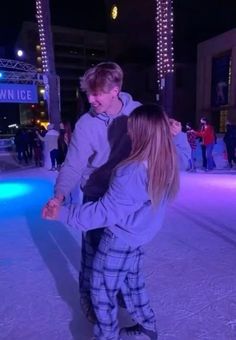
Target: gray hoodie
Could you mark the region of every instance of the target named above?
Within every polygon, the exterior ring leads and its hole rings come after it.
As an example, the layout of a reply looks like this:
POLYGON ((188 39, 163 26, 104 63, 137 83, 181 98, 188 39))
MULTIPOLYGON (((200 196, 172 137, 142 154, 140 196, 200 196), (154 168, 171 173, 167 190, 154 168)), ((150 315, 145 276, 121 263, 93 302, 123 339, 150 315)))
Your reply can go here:
POLYGON ((133 162, 122 166, 115 170, 115 174, 112 178, 109 188, 103 197, 96 202, 89 202, 83 205, 72 205, 69 207, 63 206, 60 211, 59 220, 71 226, 84 231, 103 227, 107 227, 117 236, 130 245, 135 246, 143 245, 151 240, 162 226, 167 201, 163 199, 160 204, 156 207, 152 205, 148 194, 147 185, 147 167, 144 162, 133 162))
POLYGON ((54 129, 49 129, 44 137, 38 134, 39 139, 44 142, 44 144, 45 152, 49 152, 55 149, 58 149, 58 142, 59 132, 54 129))
POLYGON ((173 137, 173 140, 175 145, 179 163, 179 169, 182 170, 186 170, 188 169, 190 165, 189 161, 191 158, 191 148, 187 138, 187 134, 182 131, 180 131, 177 135, 173 137))
POLYGON ((118 163, 129 155, 130 149, 130 143, 127 134, 127 119, 131 112, 137 107, 141 105, 139 102, 133 100, 129 94, 121 92, 119 96, 123 104, 121 111, 117 116, 113 117, 106 114, 99 114, 95 115, 91 112, 86 113, 77 121, 72 137, 64 165, 60 171, 56 181, 55 190, 55 194, 63 194, 66 198, 76 184, 80 185, 85 195, 95 199, 102 196, 107 190, 112 170, 118 163))

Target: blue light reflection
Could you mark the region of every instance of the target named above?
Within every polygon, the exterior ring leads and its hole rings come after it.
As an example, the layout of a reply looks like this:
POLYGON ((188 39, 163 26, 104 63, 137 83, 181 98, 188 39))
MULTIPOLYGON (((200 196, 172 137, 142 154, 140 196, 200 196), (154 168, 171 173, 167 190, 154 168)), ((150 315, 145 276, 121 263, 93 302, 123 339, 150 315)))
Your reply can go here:
POLYGON ((0 200, 10 199, 29 194, 32 190, 32 186, 26 183, 12 182, 8 183, 0 183, 0 200))
POLYGON ((12 179, 8 179, 4 181, 0 181, 0 219, 6 219, 17 216, 25 216, 28 212, 36 214, 40 216, 42 208, 47 200, 52 196, 53 190, 53 183, 47 180, 39 178, 16 178, 12 179))

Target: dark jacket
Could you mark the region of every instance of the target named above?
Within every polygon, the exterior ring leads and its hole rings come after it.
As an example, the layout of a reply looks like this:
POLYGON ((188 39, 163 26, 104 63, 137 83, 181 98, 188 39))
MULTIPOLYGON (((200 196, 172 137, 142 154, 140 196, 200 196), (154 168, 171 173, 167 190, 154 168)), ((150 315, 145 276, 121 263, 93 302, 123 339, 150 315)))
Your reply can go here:
POLYGON ((226 131, 226 132, 223 139, 225 143, 225 144, 230 145, 236 145, 236 125, 231 124, 227 124, 226 131))

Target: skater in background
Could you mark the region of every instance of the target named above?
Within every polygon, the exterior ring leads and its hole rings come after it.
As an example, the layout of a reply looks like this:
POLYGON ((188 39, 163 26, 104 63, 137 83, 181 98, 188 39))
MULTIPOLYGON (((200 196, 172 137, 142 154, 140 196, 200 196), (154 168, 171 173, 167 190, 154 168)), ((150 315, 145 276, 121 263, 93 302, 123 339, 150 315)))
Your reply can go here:
POLYGON ((39 134, 41 133, 37 132, 36 132, 38 137, 44 144, 44 160, 46 164, 45 165, 50 167, 50 169, 48 170, 54 171, 56 170, 58 163, 59 165, 58 154, 58 141, 59 133, 58 131, 54 129, 54 124, 49 124, 47 127, 47 132, 44 137, 39 134), (51 167, 47 164, 47 163, 51 163, 51 167))
POLYGON ((231 123, 230 121, 227 121, 226 128, 226 132, 223 139, 226 146, 228 162, 229 169, 233 167, 233 164, 236 165, 236 154, 235 156, 236 148, 236 125, 231 123))
POLYGON ((173 136, 173 140, 176 147, 178 157, 179 165, 179 169, 182 171, 186 171, 190 169, 191 153, 191 149, 187 139, 187 135, 186 133, 182 131, 182 124, 174 119, 170 118, 169 120, 171 124, 172 125, 176 126, 178 128, 177 133, 173 136))
POLYGON ((17 157, 19 164, 22 164, 22 160, 24 160, 25 165, 28 165, 29 160, 28 157, 28 136, 25 128, 19 128, 16 133, 14 140, 15 145, 16 149, 17 157))
POLYGON ((35 164, 36 167, 40 167, 43 166, 43 147, 42 143, 43 143, 38 136, 39 131, 37 130, 32 132, 32 138, 33 152, 35 164), (35 132, 38 131, 38 133, 35 132))
POLYGON ((202 145, 203 159, 203 163, 204 169, 208 171, 213 170, 214 166, 215 168, 215 163, 213 157, 213 149, 216 142, 216 135, 213 127, 209 122, 209 121, 206 117, 202 117, 200 121, 202 126, 200 131, 196 131, 192 130, 196 135, 197 136, 202 138, 202 145), (204 163, 204 159, 206 156, 206 164, 204 163), (205 155, 204 157, 204 153, 205 151, 205 155))
POLYGON ((72 133, 71 126, 69 122, 61 122, 60 125, 60 127, 58 139, 58 170, 60 169, 63 164, 65 160, 71 138, 72 133))
POLYGON ((195 132, 193 130, 191 123, 186 123, 186 127, 187 139, 189 144, 191 148, 191 154, 190 165, 189 170, 194 172, 195 170, 196 172, 196 156, 197 140, 195 132))

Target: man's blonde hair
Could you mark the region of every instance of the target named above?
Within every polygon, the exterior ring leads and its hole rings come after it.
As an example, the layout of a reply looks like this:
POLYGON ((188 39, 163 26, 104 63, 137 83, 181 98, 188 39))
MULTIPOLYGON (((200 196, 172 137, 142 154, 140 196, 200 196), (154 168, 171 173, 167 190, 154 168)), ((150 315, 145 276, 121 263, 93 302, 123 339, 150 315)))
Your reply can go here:
POLYGON ((131 139, 132 145, 131 155, 123 162, 138 161, 147 161, 148 167, 148 190, 151 200, 154 205, 158 204, 163 198, 169 199, 174 198, 178 191, 179 185, 179 174, 178 165, 175 147, 173 143, 173 138, 170 130, 169 119, 160 106, 153 104, 146 105, 143 105, 135 109, 128 118, 128 133, 131 139))
POLYGON ((123 71, 119 65, 113 62, 104 62, 98 64, 94 67, 87 70, 83 76, 80 81, 81 90, 88 93, 108 92, 116 86, 117 86, 120 92, 122 86, 123 80, 123 71))

